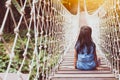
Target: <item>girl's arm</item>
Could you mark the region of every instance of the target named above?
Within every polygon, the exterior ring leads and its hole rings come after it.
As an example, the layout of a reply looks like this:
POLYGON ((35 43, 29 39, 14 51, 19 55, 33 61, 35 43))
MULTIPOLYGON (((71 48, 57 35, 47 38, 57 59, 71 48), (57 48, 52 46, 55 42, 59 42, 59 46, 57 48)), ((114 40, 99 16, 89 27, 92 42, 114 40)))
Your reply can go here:
POLYGON ((77 69, 76 65, 77 61, 77 52, 75 48, 74 51, 74 68, 77 69))

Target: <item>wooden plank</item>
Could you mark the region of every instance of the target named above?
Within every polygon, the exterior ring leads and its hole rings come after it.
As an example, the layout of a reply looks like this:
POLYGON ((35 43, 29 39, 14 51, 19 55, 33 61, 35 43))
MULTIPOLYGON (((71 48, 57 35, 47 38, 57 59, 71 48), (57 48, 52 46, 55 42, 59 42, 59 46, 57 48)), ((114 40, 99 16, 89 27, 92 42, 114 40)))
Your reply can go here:
MULTIPOLYGON (((75 60, 73 59, 63 59, 63 62, 73 62, 75 60)), ((106 63, 106 60, 100 60, 101 63, 104 63, 102 62, 106 63)))
MULTIPOLYGON (((64 67, 69 68, 74 68, 74 66, 72 65, 67 65, 65 66, 60 66, 60 68, 66 68, 64 67)), ((99 68, 108 68, 108 66, 106 65, 100 65, 99 68)))
MULTIPOLYGON (((78 69, 73 68, 75 67, 69 68, 71 67, 67 68, 69 67, 65 68, 67 67, 61 67, 63 68, 59 67, 59 70, 63 70, 70 71, 77 71, 78 69)), ((108 68, 97 67, 97 70, 102 71, 110 71, 110 68, 106 67, 108 68)))
MULTIPOLYGON (((67 61, 73 61, 75 59, 73 58, 65 58, 62 60, 67 61)), ((106 60, 104 59, 100 59, 100 62, 106 62, 106 60)))
POLYGON ((111 71, 100 71, 96 70, 86 71, 79 70, 75 71, 68 71, 64 70, 66 71, 58 71, 55 73, 59 74, 57 73, 62 74, 92 74, 90 73, 95 74, 103 74, 101 73, 107 74, 111 74, 111 71))
MULTIPOLYGON (((17 73, 8 73, 7 79, 5 80, 18 80, 19 77, 18 77, 17 73)), ((21 79, 19 80, 26 80, 28 76, 28 74, 21 74, 21 79)), ((0 73, 0 80, 3 80, 5 75, 5 73, 0 73)))
POLYGON ((83 77, 88 78, 112 78, 116 77, 112 74, 94 74, 90 73, 92 74, 54 74, 54 77, 58 77, 61 78, 59 77, 72 78, 85 78, 83 77))
MULTIPOLYGON (((73 62, 75 60, 73 59, 63 59, 63 62, 73 62)), ((99 62, 103 62, 106 63, 106 60, 102 60, 99 62)))
MULTIPOLYGON (((63 62, 74 62, 74 58, 73 60, 65 59, 67 60, 63 59, 63 62)), ((104 61, 100 61, 101 63, 104 62, 106 63, 105 59, 104 61)))
POLYGON ((61 78, 57 78, 53 77, 52 80, 118 80, 114 78, 63 78, 65 77, 61 78))
MULTIPOLYGON (((106 64, 105 56, 101 54, 104 54, 99 52, 101 52, 100 49, 96 48, 97 49, 96 51, 97 55, 101 60, 100 64, 102 64, 95 70, 83 71, 76 69, 73 67, 74 59, 74 47, 72 48, 70 48, 69 51, 66 52, 68 53, 63 56, 63 62, 60 64, 58 69, 52 77, 51 75, 52 80, 116 80, 114 75, 111 73, 110 69, 106 64)), ((84 13, 81 15, 79 15, 83 17, 81 19, 82 23, 83 24, 87 24, 86 19, 84 15, 84 13)))
MULTIPOLYGON (((63 66, 70 65, 68 66, 73 66, 75 64, 72 62, 63 62, 59 65, 63 66)), ((106 63, 100 63, 100 65, 106 65, 107 67, 106 63)))
MULTIPOLYGON (((60 66, 64 66, 68 65, 71 66, 75 64, 73 63, 66 63, 68 62, 64 63, 64 62, 60 64, 60 66)), ((104 63, 100 63, 100 65, 107 65, 104 63)))

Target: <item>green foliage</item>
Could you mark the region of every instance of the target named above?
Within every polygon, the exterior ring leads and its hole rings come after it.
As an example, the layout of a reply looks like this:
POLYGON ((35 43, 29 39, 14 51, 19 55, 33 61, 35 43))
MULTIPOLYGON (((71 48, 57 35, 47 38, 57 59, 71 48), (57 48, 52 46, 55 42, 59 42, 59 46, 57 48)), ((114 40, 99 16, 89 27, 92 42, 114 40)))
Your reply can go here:
POLYGON ((21 7, 18 2, 17 0, 12 0, 12 2, 15 7, 20 14, 21 12, 21 7))
MULTIPOLYGON (((22 6, 21 8, 21 6, 17 0, 12 0, 12 3, 18 12, 21 13, 22 6)), ((26 6, 29 7, 29 5, 27 4, 29 4, 31 0, 27 0, 26 6)))
MULTIPOLYGON (((54 42, 53 43, 45 42, 46 39, 49 39, 50 41, 53 41, 54 40, 54 38, 49 36, 48 38, 46 38, 44 35, 42 37, 41 36, 39 37, 38 41, 41 41, 42 42, 41 45, 44 47, 45 45, 51 45, 51 47, 49 47, 49 49, 48 49, 48 47, 47 48, 42 48, 41 50, 38 50, 39 53, 38 53, 38 58, 39 58, 40 62, 39 62, 39 65, 40 65, 40 71, 39 72, 42 73, 43 70, 43 67, 46 67, 47 66, 49 69, 57 64, 60 55, 59 52, 58 52, 59 50, 58 49, 59 49, 58 43, 54 42), (52 52, 50 54, 48 54, 48 50, 52 50, 52 52), (50 56, 50 57, 47 57, 50 56), (56 44, 56 46, 55 45, 56 44), (53 54, 53 53, 55 53, 53 54), (44 62, 46 62, 44 63, 44 62), (54 48, 54 49, 53 49, 54 48)), ((23 53, 26 45, 26 42, 27 42, 27 37, 25 35, 27 34, 27 31, 26 30, 20 31, 20 35, 19 35, 15 48, 14 52, 15 52, 15 55, 13 59, 9 72, 12 72, 13 73, 13 72, 17 72, 21 65, 22 61, 24 57, 23 57, 23 53)), ((6 51, 7 50, 3 42, 0 42, 0 63, 2 64, 0 65, 0 72, 3 72, 4 73, 6 70, 9 62, 9 55, 10 53, 8 53, 8 51, 6 51)), ((31 41, 28 48, 28 51, 26 56, 26 59, 21 71, 22 73, 29 73, 30 70, 29 70, 29 65, 31 64, 31 60, 33 59, 33 52, 34 50, 33 49, 34 49, 34 45, 31 42, 33 42, 34 43, 34 37, 33 38, 31 38, 31 41)), ((15 35, 11 33, 8 34, 6 34, 3 36, 8 46, 11 49, 13 45, 13 42, 15 37, 15 35)), ((37 71, 37 66, 38 64, 36 64, 36 57, 35 60, 33 61, 33 65, 32 65, 33 66, 32 73, 30 78, 30 80, 33 80, 34 77, 35 77, 36 74, 36 71, 37 71)), ((33 35, 34 36, 33 31, 31 31, 31 35, 33 35)), ((46 68, 44 68, 44 72, 46 72, 46 68)), ((39 47, 39 45, 38 46, 39 47)))
POLYGON ((13 42, 15 34, 11 33, 7 33, 3 35, 4 38, 6 42, 11 43, 9 42, 13 42))
POLYGON ((8 55, 4 54, 1 53, 0 58, 0 72, 5 72, 5 69, 7 69, 7 64, 8 66, 9 59, 8 55))

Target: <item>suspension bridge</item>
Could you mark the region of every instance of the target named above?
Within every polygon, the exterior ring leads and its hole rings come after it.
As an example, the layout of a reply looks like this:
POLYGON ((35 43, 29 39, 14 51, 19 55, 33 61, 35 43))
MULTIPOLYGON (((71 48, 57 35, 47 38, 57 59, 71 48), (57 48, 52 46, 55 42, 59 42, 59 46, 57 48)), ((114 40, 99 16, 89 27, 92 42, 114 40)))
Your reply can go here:
POLYGON ((0 11, 2 11, 0 18, 1 18, 0 23, 0 76, 0 80, 90 80, 120 80, 120 17, 120 0, 105 0, 101 6, 90 15, 88 9, 87 10, 86 0, 84 0, 84 12, 80 12, 80 1, 78 0, 77 11, 77 15, 72 15, 63 5, 60 0, 17 0, 19 1, 13 0, 3 0, 2 7, 0 11), (74 57, 74 46, 78 36, 81 25, 87 25, 91 26, 93 32, 92 35, 94 41, 96 45, 97 51, 97 55, 100 60, 100 64, 96 70, 84 71, 75 69, 73 65, 74 57))

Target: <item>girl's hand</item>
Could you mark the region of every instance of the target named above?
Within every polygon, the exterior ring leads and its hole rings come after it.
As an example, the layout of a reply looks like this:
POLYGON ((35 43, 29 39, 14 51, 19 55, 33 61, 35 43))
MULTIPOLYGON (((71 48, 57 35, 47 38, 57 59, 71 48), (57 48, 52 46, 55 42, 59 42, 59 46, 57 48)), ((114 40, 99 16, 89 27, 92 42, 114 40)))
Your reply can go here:
POLYGON ((77 66, 74 66, 75 69, 77 69, 77 66))

